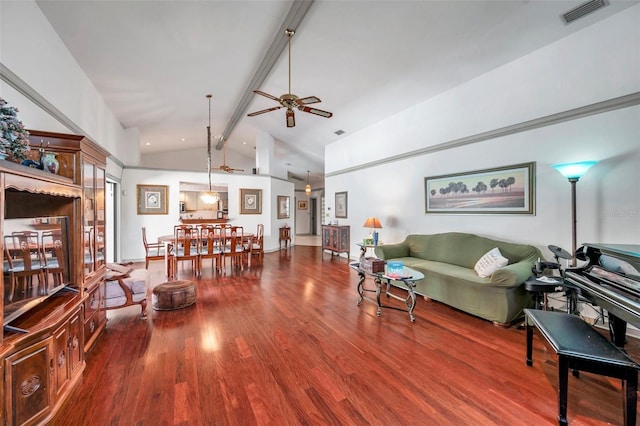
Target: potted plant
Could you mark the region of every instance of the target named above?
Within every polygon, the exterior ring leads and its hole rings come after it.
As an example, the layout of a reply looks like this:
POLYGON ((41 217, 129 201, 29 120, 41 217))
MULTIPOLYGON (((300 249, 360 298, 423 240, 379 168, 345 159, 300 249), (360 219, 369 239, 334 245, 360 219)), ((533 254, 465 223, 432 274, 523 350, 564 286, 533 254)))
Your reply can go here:
POLYGON ((0 159, 10 157, 18 161, 23 161, 26 157, 25 152, 30 150, 29 144, 28 133, 21 121, 17 119, 17 115, 18 109, 14 107, 9 106, 3 98, 0 98, 0 159))

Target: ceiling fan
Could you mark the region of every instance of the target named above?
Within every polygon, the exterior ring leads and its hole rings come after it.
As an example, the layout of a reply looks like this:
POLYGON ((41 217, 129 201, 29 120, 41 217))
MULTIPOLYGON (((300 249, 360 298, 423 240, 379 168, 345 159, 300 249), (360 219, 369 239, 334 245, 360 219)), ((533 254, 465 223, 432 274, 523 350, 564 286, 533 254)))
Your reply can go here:
POLYGON ((295 127, 295 120, 294 109, 313 114, 323 117, 328 118, 332 117, 333 113, 306 106, 308 105, 322 102, 317 96, 311 96, 300 98, 296 95, 291 93, 291 37, 295 34, 295 30, 286 29, 284 34, 288 37, 289 63, 289 93, 283 94, 279 98, 258 90, 252 91, 255 93, 273 100, 281 105, 247 114, 250 117, 276 110, 286 107, 286 123, 287 127, 295 127))
POLYGON ((226 143, 228 142, 221 137, 221 141, 223 146, 223 161, 222 165, 218 167, 219 169, 228 173, 232 173, 235 171, 239 171, 243 173, 244 169, 235 168, 229 167, 231 166, 226 165, 226 143))

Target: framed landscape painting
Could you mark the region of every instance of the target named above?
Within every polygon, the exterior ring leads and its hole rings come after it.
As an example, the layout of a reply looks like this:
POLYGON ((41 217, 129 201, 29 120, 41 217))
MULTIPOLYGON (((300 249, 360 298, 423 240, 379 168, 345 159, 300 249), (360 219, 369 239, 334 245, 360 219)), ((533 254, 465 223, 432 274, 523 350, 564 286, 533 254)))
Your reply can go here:
POLYGON ((164 185, 143 185, 139 184, 137 187, 137 212, 139 215, 168 214, 168 205, 167 198, 168 186, 164 185))
POLYGON ((509 166, 447 175, 425 177, 425 213, 482 214, 535 214, 535 162, 531 162, 509 166))

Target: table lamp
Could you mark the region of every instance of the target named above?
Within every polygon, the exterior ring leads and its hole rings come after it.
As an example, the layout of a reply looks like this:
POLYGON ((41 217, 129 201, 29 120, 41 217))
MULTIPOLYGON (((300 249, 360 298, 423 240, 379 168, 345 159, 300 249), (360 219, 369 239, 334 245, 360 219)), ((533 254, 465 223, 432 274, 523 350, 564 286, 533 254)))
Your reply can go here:
POLYGON ((370 234, 368 240, 373 242, 373 246, 378 244, 378 232, 373 229, 381 229, 382 227, 380 222, 378 218, 374 217, 368 217, 364 223, 363 227, 370 228, 370 234))
POLYGON ((581 161, 583 162, 568 163, 564 163, 552 165, 552 167, 560 172, 564 177, 568 178, 571 185, 571 201, 572 223, 572 250, 571 255, 572 257, 571 266, 576 266, 576 257, 575 253, 577 248, 576 239, 576 184, 581 177, 593 166, 598 162, 596 161, 581 161))

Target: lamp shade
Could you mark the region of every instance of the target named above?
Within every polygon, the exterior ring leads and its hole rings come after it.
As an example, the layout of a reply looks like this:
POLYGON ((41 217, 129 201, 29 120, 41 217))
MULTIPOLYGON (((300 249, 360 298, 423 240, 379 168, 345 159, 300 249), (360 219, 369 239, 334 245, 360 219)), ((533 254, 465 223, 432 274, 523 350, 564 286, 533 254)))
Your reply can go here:
POLYGON ((375 217, 368 217, 365 222, 363 226, 363 227, 368 228, 382 228, 380 221, 375 217))
POLYGON ((552 167, 559 171, 562 175, 569 179, 578 179, 584 175, 591 167, 598 163, 598 161, 581 161, 583 162, 565 163, 552 165, 552 167))

